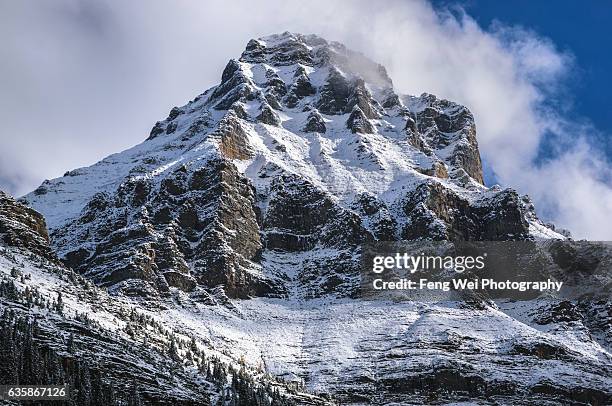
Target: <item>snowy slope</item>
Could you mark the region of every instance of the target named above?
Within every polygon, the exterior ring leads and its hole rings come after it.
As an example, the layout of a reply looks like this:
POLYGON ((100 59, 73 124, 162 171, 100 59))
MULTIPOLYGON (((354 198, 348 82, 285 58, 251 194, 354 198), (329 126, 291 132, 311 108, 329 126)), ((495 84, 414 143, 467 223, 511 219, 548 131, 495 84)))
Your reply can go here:
MULTIPOLYGON (((177 321, 169 308, 181 308, 172 302, 154 304, 136 303, 121 297, 111 296, 81 277, 54 263, 19 248, 0 246, 0 314, 6 310, 11 310, 38 322, 37 338, 43 345, 53 349, 62 356, 72 359, 84 360, 103 376, 103 382, 112 385, 117 394, 117 399, 124 402, 135 381, 144 404, 193 405, 215 404, 232 384, 232 373, 227 373, 226 384, 221 385, 202 371, 202 364, 211 369, 220 364, 228 371, 243 369, 258 386, 271 388, 300 405, 332 405, 327 401, 295 389, 265 373, 258 364, 246 365, 240 360, 245 354, 230 351, 223 345, 218 345, 214 337, 199 333, 209 329, 207 320, 199 319, 197 326, 190 324, 188 319, 177 321), (177 358, 172 358, 169 349, 173 341, 177 346, 177 358), (14 286, 18 296, 3 289, 7 284, 14 286), (58 299, 62 304, 58 310, 58 299), (74 348, 70 349, 72 339, 74 348)), ((214 327, 222 329, 222 320, 214 327)), ((223 342, 228 344, 229 334, 223 342)))

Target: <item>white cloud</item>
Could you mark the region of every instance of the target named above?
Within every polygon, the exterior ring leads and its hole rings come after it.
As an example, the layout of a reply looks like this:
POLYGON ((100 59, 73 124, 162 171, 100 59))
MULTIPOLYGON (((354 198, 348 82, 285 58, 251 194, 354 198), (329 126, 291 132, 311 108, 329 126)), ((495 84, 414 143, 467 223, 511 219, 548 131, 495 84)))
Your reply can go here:
POLYGON ((545 107, 553 100, 555 105, 570 105, 561 99, 564 81, 573 63, 571 56, 556 49, 553 43, 521 28, 496 25, 487 32, 461 12, 439 14, 425 1, 323 1, 297 2, 274 0, 264 2, 236 1, 156 1, 140 2, 63 0, 45 3, 33 1, 3 2, 0 8, 0 57, 4 63, 0 67, 0 123, 0 183, 18 194, 30 190, 44 178, 58 176, 72 167, 90 164, 108 154, 142 141, 155 121, 164 117, 173 104, 180 105, 219 80, 221 70, 229 58, 238 56, 249 38, 285 30, 319 34, 361 51, 386 66, 399 92, 417 94, 428 92, 466 104, 476 115, 481 153, 499 182, 530 194, 545 216, 572 230, 577 237, 612 239, 610 163, 586 143, 585 128, 567 123, 562 114, 545 107), (565 148, 556 158, 539 165, 532 164, 543 136, 553 132, 565 148))

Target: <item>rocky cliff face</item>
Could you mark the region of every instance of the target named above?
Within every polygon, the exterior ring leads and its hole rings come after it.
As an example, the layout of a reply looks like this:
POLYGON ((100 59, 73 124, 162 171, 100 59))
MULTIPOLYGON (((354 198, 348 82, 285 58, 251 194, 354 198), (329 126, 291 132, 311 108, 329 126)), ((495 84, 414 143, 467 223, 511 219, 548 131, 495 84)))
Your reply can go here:
POLYGON ((223 284, 229 294, 235 297, 282 292, 273 282, 255 276, 256 260, 262 248, 255 211, 253 188, 228 160, 214 158, 195 170, 187 165, 179 166, 166 175, 158 186, 152 178, 132 177, 120 185, 114 195, 103 192, 96 193, 81 213, 77 221, 54 233, 58 242, 74 245, 78 241, 77 249, 65 252, 66 264, 85 274, 99 284, 142 296, 166 294, 171 286, 186 291, 193 291, 198 284, 211 287, 223 284))
POLYGON ((538 219, 530 199, 511 190, 484 186, 474 118, 467 108, 425 93, 418 97, 397 94, 384 67, 339 44, 314 36, 285 33, 249 41, 241 56, 227 64, 218 84, 184 106, 173 108, 166 119, 155 124, 147 140, 131 149, 110 156, 92 166, 68 172, 64 177, 47 181, 23 199, 47 218, 52 245, 65 264, 118 297, 158 304, 160 321, 194 333, 228 355, 315 392, 330 393, 347 404, 382 404, 412 399, 416 403, 474 398, 513 403, 532 397, 605 403, 609 398, 609 335, 600 316, 610 303, 570 305, 579 318, 570 323, 553 317, 558 306, 536 301, 529 303, 481 303, 475 307, 466 303, 386 303, 358 300, 361 245, 368 242, 410 239, 449 240, 529 240, 547 238, 566 239, 538 219))
POLYGON ((59 261, 50 246, 48 232, 44 218, 41 214, 30 208, 16 201, 10 196, 0 190, 0 240, 4 245, 21 248, 25 250, 41 256, 52 261, 59 261))

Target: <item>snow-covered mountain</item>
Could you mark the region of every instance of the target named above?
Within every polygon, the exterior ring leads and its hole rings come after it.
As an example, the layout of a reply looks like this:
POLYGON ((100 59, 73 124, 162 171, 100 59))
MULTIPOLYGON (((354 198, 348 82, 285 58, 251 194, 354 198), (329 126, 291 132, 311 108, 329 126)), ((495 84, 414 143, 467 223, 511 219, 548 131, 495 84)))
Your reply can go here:
MULTIPOLYGON (((155 295, 174 286, 185 291, 224 284, 229 296, 287 295, 286 273, 277 270, 275 252, 312 253, 312 258, 297 268, 320 268, 321 261, 334 262, 343 253, 348 267, 355 247, 366 241, 422 238, 492 240, 523 239, 538 235, 563 237, 538 222, 529 199, 509 189, 489 188, 482 185, 482 171, 473 116, 466 108, 428 94, 417 97, 396 95, 384 68, 337 43, 330 43, 318 37, 285 33, 250 41, 239 60, 230 60, 222 75, 221 83, 182 107, 172 109, 167 119, 156 124, 145 142, 131 149, 111 156, 90 167, 69 171, 64 177, 47 182, 25 198, 28 203, 47 217, 54 246, 70 266, 102 285, 141 295, 155 295)), ((341 284, 350 291, 349 273, 344 269, 325 276, 310 271, 295 274, 314 296, 334 290, 341 284)))
POLYGON ((87 280, 109 290, 108 302, 129 303, 177 332, 203 342, 232 361, 292 383, 322 398, 300 398, 298 405, 333 398, 344 404, 415 404, 466 399, 505 402, 581 401, 602 404, 611 401, 610 300, 592 304, 533 300, 522 302, 483 302, 478 307, 461 302, 430 303, 377 301, 358 298, 361 245, 369 242, 420 239, 447 240, 523 240, 568 238, 540 221, 529 198, 509 189, 484 186, 474 118, 467 108, 426 93, 418 97, 397 94, 384 68, 340 44, 314 36, 285 33, 250 41, 239 59, 229 61, 218 84, 184 106, 173 108, 166 119, 155 124, 148 138, 137 146, 43 184, 22 200, 44 215, 50 231, 51 245, 62 261, 87 280))

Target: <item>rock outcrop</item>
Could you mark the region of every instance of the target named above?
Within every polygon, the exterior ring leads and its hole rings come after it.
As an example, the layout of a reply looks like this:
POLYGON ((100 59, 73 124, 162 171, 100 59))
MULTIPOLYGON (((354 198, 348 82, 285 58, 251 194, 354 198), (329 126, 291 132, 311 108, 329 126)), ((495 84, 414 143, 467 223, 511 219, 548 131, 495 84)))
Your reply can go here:
POLYGON ((48 232, 44 218, 41 214, 21 203, 17 201, 9 195, 0 190, 0 243, 7 246, 20 248, 41 256, 51 261, 59 261, 50 246, 48 232))

